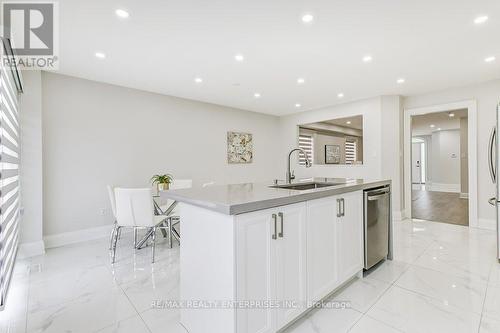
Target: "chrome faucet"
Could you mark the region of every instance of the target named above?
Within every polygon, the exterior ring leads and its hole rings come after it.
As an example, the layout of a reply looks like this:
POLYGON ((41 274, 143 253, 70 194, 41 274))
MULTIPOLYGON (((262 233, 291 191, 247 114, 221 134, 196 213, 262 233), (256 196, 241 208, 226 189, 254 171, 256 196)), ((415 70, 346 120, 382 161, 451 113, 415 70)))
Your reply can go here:
POLYGON ((303 149, 299 148, 295 148, 290 151, 288 155, 287 163, 286 182, 287 183, 291 183, 292 180, 295 179, 295 176, 292 171, 291 173, 290 164, 291 154, 296 151, 298 151, 304 154, 305 156, 305 164, 307 168, 311 167, 311 162, 309 161, 309 157, 308 155, 303 149))

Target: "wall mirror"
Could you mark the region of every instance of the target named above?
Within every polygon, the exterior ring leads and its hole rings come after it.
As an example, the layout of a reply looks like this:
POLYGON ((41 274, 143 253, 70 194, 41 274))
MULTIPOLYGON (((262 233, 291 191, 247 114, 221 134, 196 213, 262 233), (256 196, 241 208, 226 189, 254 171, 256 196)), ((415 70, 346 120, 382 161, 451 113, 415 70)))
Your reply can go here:
MULTIPOLYGON (((358 165, 363 163, 363 115, 328 120, 312 123, 299 125, 299 135, 298 139, 300 148, 307 152, 309 160, 313 165, 358 165)), ((306 157, 301 152, 299 155, 299 163, 304 165, 306 157)))

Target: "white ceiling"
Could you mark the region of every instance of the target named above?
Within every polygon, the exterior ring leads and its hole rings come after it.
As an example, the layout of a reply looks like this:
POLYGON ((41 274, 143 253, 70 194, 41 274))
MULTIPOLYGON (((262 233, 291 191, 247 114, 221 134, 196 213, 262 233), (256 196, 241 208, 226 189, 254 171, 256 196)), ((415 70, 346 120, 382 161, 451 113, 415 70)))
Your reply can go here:
POLYGON ((341 118, 340 118, 323 121, 322 123, 325 123, 344 127, 354 129, 362 130, 363 128, 363 117, 364 116, 361 115, 357 116, 341 118))
POLYGON ((366 0, 352 1, 338 0, 310 1, 282 0, 142 1, 62 0, 60 4, 60 73, 164 94, 177 96, 271 114, 282 115, 384 94, 411 95, 500 78, 500 0, 424 0, 412 1, 390 0, 366 0), (126 9, 130 14, 129 19, 119 19, 113 12, 118 8, 126 9), (307 26, 300 20, 303 13, 313 13, 315 21, 307 26), (490 19, 484 25, 478 26, 472 22, 478 15, 488 15, 490 19), (245 60, 239 64, 233 57, 238 53, 244 54, 245 60), (96 51, 105 52, 107 59, 97 59, 94 55, 96 51), (485 63, 484 58, 491 55, 498 57, 494 63, 485 63), (363 63, 362 58, 369 54, 374 58, 371 63, 363 63), (399 86, 395 80, 403 76, 407 82, 399 86), (203 78, 203 84, 195 84, 193 79, 198 76, 203 78), (305 83, 298 86, 296 79, 303 76, 305 83), (339 92, 345 93, 343 100, 336 97, 339 92), (261 98, 254 98, 254 92, 260 92, 261 98))
POLYGON ((443 112, 433 113, 422 115, 412 117, 412 136, 430 135, 433 132, 440 130, 455 130, 460 129, 460 118, 466 118, 468 114, 466 109, 463 110, 451 111, 455 116, 453 117, 449 117, 450 112, 443 112), (433 128, 429 127, 434 124, 433 128))

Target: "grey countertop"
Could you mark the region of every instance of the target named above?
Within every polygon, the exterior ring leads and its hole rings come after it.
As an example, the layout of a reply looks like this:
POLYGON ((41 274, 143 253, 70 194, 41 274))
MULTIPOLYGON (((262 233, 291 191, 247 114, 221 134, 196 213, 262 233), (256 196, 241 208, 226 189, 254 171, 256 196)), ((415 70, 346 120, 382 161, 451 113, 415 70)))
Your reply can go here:
POLYGON ((331 178, 309 178, 296 181, 293 184, 300 184, 313 182, 326 183, 342 183, 337 185, 307 190, 295 190, 276 188, 272 188, 273 184, 269 183, 251 183, 220 185, 215 185, 203 188, 197 187, 186 189, 164 191, 160 193, 161 197, 175 200, 197 206, 228 215, 235 215, 285 205, 311 200, 343 193, 366 189, 390 184, 391 180, 374 180, 331 178))

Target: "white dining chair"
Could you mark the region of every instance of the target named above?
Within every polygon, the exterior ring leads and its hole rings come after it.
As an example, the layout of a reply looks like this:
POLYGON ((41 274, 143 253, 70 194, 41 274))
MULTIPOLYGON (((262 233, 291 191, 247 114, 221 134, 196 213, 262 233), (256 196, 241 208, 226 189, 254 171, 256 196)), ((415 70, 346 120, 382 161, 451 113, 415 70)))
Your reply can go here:
MULTIPOLYGON (((180 244, 180 233, 174 229, 174 226, 178 225, 180 222, 179 210, 178 207, 174 207, 174 209, 168 214, 167 227, 168 231, 167 232, 167 236, 168 246, 172 249, 172 237, 176 239, 180 244)), ((192 179, 174 179, 170 185, 168 190, 174 190, 192 188, 193 183, 192 179)), ((170 205, 174 203, 174 201, 168 198, 166 205, 159 206, 163 213, 170 207, 170 205)))
POLYGON ((148 229, 152 230, 152 262, 154 263, 155 257, 156 231, 161 228, 167 228, 162 225, 169 217, 165 215, 155 215, 154 211, 153 194, 151 188, 115 188, 114 193, 116 205, 116 223, 114 233, 112 249, 112 263, 115 263, 116 253, 116 247, 118 239, 118 234, 121 228, 133 228, 135 233, 139 229, 148 229))

